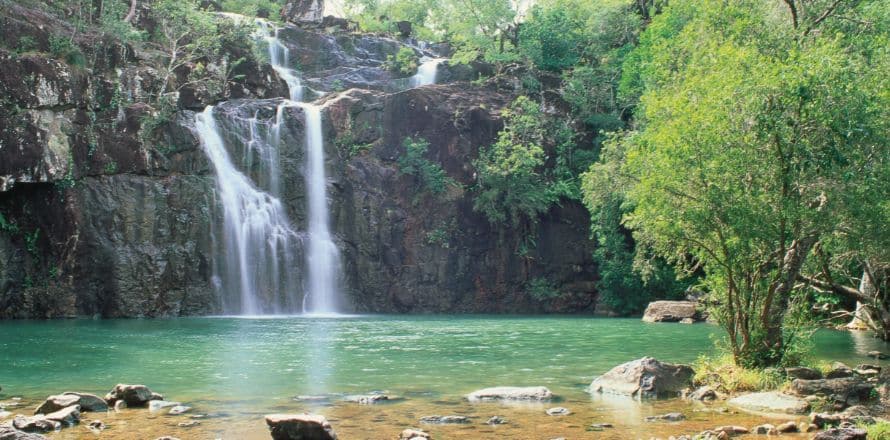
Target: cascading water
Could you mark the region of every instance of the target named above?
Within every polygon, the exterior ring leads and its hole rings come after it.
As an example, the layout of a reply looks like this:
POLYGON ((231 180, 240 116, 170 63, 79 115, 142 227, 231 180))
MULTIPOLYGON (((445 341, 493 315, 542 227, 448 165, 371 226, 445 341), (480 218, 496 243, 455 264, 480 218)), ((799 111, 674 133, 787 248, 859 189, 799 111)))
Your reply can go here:
POLYGON ((255 115, 247 120, 248 140, 245 145, 243 165, 247 170, 252 168, 254 155, 259 156, 261 170, 255 183, 233 164, 214 116, 214 109, 211 105, 196 117, 196 129, 202 145, 216 172, 219 195, 223 210, 223 267, 219 268, 218 287, 222 293, 223 311, 228 314, 306 313, 319 314, 337 314, 337 275, 339 271, 339 253, 329 229, 321 111, 319 107, 301 102, 303 89, 297 72, 288 65, 289 49, 278 39, 279 29, 267 21, 258 19, 256 36, 267 44, 271 66, 288 85, 290 99, 284 100, 278 105, 274 122, 269 123, 266 136, 262 136, 261 123, 255 115), (294 256, 300 237, 292 230, 281 201, 279 155, 282 129, 288 108, 298 106, 304 111, 306 136, 306 161, 305 174, 308 205, 308 247, 306 262, 308 280, 302 302, 297 306, 295 283, 290 275, 297 263, 294 256))
POLYGON ((303 88, 297 72, 289 66, 289 49, 282 43, 278 37, 281 28, 277 27, 271 23, 265 20, 257 19, 257 37, 265 42, 267 46, 271 65, 283 80, 287 83, 291 101, 302 101, 303 88))
MULTIPOLYGON (((235 167, 227 150, 214 116, 214 106, 209 106, 195 117, 196 130, 202 146, 216 173, 218 194, 223 210, 223 235, 222 242, 225 267, 220 271, 223 313, 253 315, 272 313, 293 313, 297 311, 297 295, 291 287, 289 271, 280 269, 289 267, 294 263, 293 253, 299 237, 292 229, 280 200, 272 195, 257 188, 249 178, 235 167)), ((251 129, 251 143, 260 140, 251 129)), ((274 168, 269 174, 277 174, 278 170, 274 168)))
POLYGON ((339 253, 330 233, 326 189, 326 178, 324 166, 324 145, 320 107, 310 104, 300 104, 305 113, 307 155, 305 176, 308 202, 308 222, 309 248, 307 254, 308 278, 308 288, 307 295, 304 299, 304 312, 315 314, 331 314, 337 312, 337 277, 339 262, 339 253))
POLYGON ((417 73, 410 78, 410 87, 416 87, 434 84, 436 83, 436 79, 438 67, 444 60, 440 58, 430 58, 424 57, 417 73))

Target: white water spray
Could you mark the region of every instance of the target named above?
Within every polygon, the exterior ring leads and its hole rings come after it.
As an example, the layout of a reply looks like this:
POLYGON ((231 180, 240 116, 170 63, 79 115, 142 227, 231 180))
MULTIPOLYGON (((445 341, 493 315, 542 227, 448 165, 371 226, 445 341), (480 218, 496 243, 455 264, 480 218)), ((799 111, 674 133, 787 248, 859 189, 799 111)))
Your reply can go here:
POLYGON ((223 309, 223 313, 254 315, 270 313, 295 313, 297 301, 288 271, 282 272, 281 267, 287 268, 293 264, 293 250, 298 238, 292 229, 283 207, 279 199, 257 188, 249 178, 235 167, 226 148, 214 116, 214 106, 209 106, 201 113, 196 115, 195 122, 196 130, 203 149, 212 164, 217 177, 218 194, 223 210, 223 253, 225 266, 220 273, 223 309))
POLYGON ((427 85, 435 84, 437 75, 438 67, 445 59, 439 58, 429 58, 425 57, 421 59, 421 64, 416 74, 410 78, 410 84, 411 88, 427 85))
POLYGON ((310 104, 299 104, 304 111, 306 124, 306 171, 305 175, 308 204, 308 220, 309 248, 307 253, 308 281, 307 295, 304 299, 304 312, 315 314, 331 314, 337 312, 337 275, 339 267, 339 253, 330 233, 326 188, 327 181, 324 165, 324 142, 322 128, 322 117, 320 107, 310 104))

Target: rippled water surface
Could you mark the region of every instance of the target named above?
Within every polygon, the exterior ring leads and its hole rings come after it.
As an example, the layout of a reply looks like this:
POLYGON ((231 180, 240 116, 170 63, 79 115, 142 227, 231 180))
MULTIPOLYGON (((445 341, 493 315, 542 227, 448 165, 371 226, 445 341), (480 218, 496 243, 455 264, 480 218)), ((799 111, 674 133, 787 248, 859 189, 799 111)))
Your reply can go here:
MULTIPOLYGON (((581 395, 592 378, 617 364, 646 355, 673 362, 687 362, 712 349, 712 337, 722 333, 713 325, 648 324, 635 319, 601 319, 578 317, 402 316, 358 316, 339 318, 197 318, 158 320, 9 321, 0 323, 0 384, 8 394, 39 395, 73 389, 104 393, 116 383, 144 383, 158 391, 181 399, 256 400, 289 400, 299 394, 387 392, 405 396, 427 396, 436 399, 462 395, 477 388, 498 385, 547 385, 558 395, 581 395)), ((816 335, 816 357, 853 363, 868 361, 864 354, 871 349, 887 350, 884 344, 863 334, 822 330, 816 335)))

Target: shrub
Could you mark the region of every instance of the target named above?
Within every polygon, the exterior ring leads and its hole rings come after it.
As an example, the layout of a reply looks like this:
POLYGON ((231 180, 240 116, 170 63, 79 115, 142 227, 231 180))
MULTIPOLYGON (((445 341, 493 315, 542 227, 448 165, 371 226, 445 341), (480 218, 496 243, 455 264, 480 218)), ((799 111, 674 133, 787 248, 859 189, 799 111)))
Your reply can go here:
POLYGON ((557 298, 563 294, 555 287, 554 283, 545 277, 538 277, 530 280, 527 284, 527 291, 531 297, 539 301, 543 301, 557 298))
POLYGON ((731 354, 723 354, 713 357, 704 355, 699 357, 693 364, 695 375, 692 381, 698 386, 707 385, 721 392, 731 394, 747 391, 755 391, 774 390, 783 387, 787 381, 785 377, 775 369, 766 369, 746 368, 735 364, 731 354))
POLYGON ((423 139, 406 138, 403 143, 405 150, 405 155, 399 158, 398 163, 399 169, 402 174, 411 175, 417 179, 421 187, 434 194, 439 194, 444 192, 448 186, 457 184, 454 180, 449 177, 439 165, 425 158, 429 145, 427 141, 423 139))
POLYGON ((417 71, 419 64, 418 58, 413 49, 402 46, 395 55, 388 55, 387 57, 386 66, 388 70, 405 75, 412 75, 417 71))

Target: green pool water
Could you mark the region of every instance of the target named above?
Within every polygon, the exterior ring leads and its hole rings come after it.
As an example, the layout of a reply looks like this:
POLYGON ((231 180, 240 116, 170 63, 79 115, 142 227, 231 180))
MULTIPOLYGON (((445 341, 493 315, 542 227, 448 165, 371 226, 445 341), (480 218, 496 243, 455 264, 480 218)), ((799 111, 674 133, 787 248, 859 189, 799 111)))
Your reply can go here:
MULTIPOLYGON (((581 396, 592 378, 625 361, 647 355, 673 362, 689 362, 712 349, 712 337, 721 335, 720 328, 710 325, 650 324, 634 319, 602 319, 579 317, 405 316, 361 316, 341 318, 190 318, 163 320, 109 320, 9 321, 0 323, 0 383, 6 396, 28 396, 34 398, 71 389, 103 393, 117 383, 142 383, 177 400, 289 402, 296 394, 365 393, 378 390, 399 395, 444 400, 483 387, 499 385, 545 385, 561 396, 581 396)), ((871 350, 890 351, 885 344, 864 334, 822 330, 816 334, 815 354, 817 358, 857 363, 870 360, 864 354, 871 350)))

